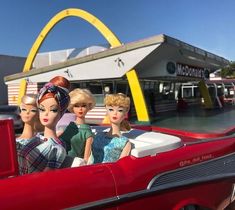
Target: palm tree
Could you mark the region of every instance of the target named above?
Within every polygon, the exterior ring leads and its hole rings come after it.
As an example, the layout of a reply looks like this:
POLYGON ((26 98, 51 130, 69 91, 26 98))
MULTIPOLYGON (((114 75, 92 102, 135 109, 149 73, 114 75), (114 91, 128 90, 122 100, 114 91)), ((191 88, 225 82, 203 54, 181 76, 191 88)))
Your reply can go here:
POLYGON ((231 61, 230 64, 225 67, 221 69, 220 74, 221 77, 224 78, 235 78, 235 61, 231 61))

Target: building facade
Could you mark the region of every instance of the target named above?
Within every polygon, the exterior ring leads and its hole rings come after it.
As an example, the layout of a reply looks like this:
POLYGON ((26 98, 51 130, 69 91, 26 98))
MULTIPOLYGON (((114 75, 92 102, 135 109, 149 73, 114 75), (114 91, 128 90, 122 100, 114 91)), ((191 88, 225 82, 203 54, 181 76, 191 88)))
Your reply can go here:
MULTIPOLYGON (((38 91, 41 85, 58 75, 66 77, 71 82, 73 87, 88 88, 96 97, 99 110, 90 116, 93 120, 97 117, 101 119, 100 112, 105 116, 105 110, 100 110, 103 106, 103 99, 108 90, 111 92, 122 92, 130 96, 133 100, 132 113, 140 116, 142 110, 146 107, 139 107, 138 98, 143 96, 137 95, 134 87, 131 78, 127 76, 134 69, 142 90, 144 100, 147 105, 147 111, 150 115, 156 112, 167 111, 176 109, 176 101, 180 84, 191 81, 204 81, 209 79, 209 74, 224 66, 228 65, 229 61, 224 58, 166 35, 162 34, 152 37, 131 43, 124 44, 116 48, 102 49, 101 51, 74 57, 69 56, 70 51, 66 52, 65 51, 57 52, 55 57, 53 57, 53 52, 40 55, 40 59, 46 62, 47 66, 36 66, 43 64, 36 59, 34 63, 35 68, 30 71, 5 77, 5 82, 10 88, 18 84, 23 79, 27 81, 27 94, 30 91, 38 91), (60 57, 62 62, 55 62, 56 60, 60 57)), ((205 100, 207 106, 212 106, 206 86, 202 83, 200 92, 205 100)), ((14 99, 17 104, 16 96, 9 91, 9 97, 14 99)))
MULTIPOLYGON (((22 71, 26 59, 25 57, 21 57, 4 55, 0 55, 0 88, 1 92, 0 97, 0 105, 5 105, 11 102, 8 99, 8 87, 4 82, 4 78, 6 75, 18 73, 22 71)), ((16 88, 14 94, 18 94, 18 88, 16 88)))

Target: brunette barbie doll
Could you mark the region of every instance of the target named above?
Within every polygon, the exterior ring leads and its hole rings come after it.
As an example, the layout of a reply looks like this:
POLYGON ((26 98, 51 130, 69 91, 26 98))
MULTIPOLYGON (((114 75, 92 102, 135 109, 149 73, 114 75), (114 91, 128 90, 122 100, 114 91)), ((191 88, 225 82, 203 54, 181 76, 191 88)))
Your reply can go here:
POLYGON ((121 131, 125 131, 130 130, 130 126, 125 119, 125 117, 130 107, 130 98, 120 92, 119 94, 114 94, 106 95, 104 102, 111 125, 110 131, 106 133, 104 132, 100 133, 95 136, 92 148, 92 152, 94 161, 94 163, 109 162, 113 162, 125 156, 129 155, 131 148, 131 144, 126 136, 122 136, 121 131))
POLYGON ((95 105, 95 99, 89 90, 76 88, 77 89, 75 89, 69 93, 71 101, 69 106, 68 109, 71 113, 75 113, 76 117, 76 121, 72 122, 68 125, 63 133, 60 137, 60 139, 66 143, 66 147, 68 152, 68 155, 72 157, 76 157, 83 158, 87 164, 87 162, 91 153, 91 148, 93 140, 93 135, 90 126, 85 123, 85 117, 88 111, 92 109, 95 105))
POLYGON ((44 127, 44 136, 41 136, 35 140, 25 145, 19 154, 20 164, 20 170, 21 174, 28 173, 43 171, 46 171, 51 169, 60 168, 66 156, 66 151, 63 146, 61 141, 57 138, 55 129, 57 123, 62 116, 66 110, 70 101, 68 91, 70 84, 68 80, 63 77, 58 76, 54 78, 41 89, 38 95, 37 102, 39 110, 39 117, 40 121, 44 127))

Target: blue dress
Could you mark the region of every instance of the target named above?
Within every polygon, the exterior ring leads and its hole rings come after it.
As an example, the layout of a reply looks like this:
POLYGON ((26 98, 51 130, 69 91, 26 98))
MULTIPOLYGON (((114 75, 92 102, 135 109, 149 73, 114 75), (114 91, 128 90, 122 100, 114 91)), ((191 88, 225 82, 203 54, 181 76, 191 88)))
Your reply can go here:
POLYGON ((94 159, 94 163, 99 163, 114 162, 118 160, 125 146, 128 141, 128 138, 124 136, 116 137, 111 137, 107 135, 108 134, 103 132, 98 134, 97 134, 94 139, 92 147, 92 154, 94 159))

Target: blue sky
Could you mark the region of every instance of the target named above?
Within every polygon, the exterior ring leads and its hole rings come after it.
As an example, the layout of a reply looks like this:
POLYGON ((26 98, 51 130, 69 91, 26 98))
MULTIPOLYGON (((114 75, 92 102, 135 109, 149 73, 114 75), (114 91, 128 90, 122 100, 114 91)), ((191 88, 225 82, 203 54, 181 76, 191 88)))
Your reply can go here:
MULTIPOLYGON (((163 33, 185 42, 221 56, 233 61, 235 60, 235 1, 233 0, 164 0, 56 0, 42 0, 38 1, 34 0, 1 0, 0 15, 0 25, 1 29, 0 38, 0 54, 22 56, 26 56, 35 40, 42 29, 53 16, 62 10, 69 8, 77 8, 85 10, 94 15, 107 25, 118 37, 124 43, 135 41, 163 33)), ((77 48, 100 44, 107 44, 106 40, 102 37, 96 29, 83 20, 74 17, 65 19, 57 25, 44 42, 39 52, 41 52, 71 48, 77 48)))

